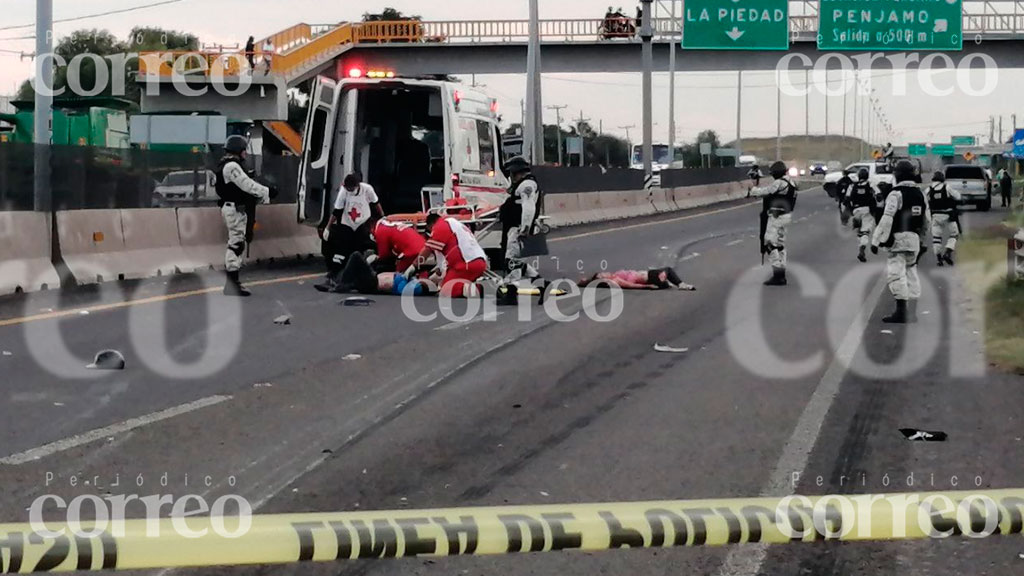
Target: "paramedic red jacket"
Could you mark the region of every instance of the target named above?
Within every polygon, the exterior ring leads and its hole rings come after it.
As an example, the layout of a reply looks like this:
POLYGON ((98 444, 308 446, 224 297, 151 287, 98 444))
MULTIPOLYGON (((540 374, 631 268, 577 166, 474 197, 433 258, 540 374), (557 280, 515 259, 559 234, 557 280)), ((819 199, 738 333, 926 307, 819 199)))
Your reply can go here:
POLYGON ((417 257, 423 249, 426 241, 422 235, 417 232, 413 226, 403 223, 392 222, 386 219, 381 219, 377 224, 374 230, 374 235, 376 242, 378 255, 383 258, 393 257, 397 259, 396 271, 402 272, 415 264, 417 257))

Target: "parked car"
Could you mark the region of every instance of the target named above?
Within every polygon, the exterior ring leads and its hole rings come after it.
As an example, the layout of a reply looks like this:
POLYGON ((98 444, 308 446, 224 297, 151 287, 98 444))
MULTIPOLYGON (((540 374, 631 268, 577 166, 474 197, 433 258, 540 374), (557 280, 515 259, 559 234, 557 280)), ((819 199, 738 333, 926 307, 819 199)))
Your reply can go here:
POLYGON ((154 203, 163 206, 183 202, 210 200, 216 197, 215 187, 216 177, 212 171, 205 170, 197 173, 193 171, 179 171, 169 173, 154 189, 154 203))
POLYGON ((945 166, 944 171, 946 178, 947 187, 960 192, 962 205, 974 205, 978 210, 987 211, 991 209, 993 184, 991 176, 985 168, 975 165, 952 164, 945 166))
MULTIPOLYGON (((853 175, 858 174, 861 168, 866 168, 869 172, 869 182, 882 192, 885 192, 895 185, 895 178, 888 164, 884 162, 877 162, 873 161, 864 161, 852 164, 845 168, 853 175)), ((824 181, 823 186, 829 196, 835 198, 838 192, 838 183, 843 175, 843 171, 834 171, 826 174, 824 181)))

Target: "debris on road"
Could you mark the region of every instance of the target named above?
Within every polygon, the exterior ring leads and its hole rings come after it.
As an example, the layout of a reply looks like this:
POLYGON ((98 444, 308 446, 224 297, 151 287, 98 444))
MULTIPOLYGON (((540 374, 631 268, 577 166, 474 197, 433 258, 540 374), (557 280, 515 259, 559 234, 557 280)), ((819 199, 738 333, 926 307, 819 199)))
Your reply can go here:
POLYGON ((369 298, 363 297, 349 297, 342 301, 343 306, 369 306, 375 303, 375 300, 369 298))
POLYGON ((912 441, 937 442, 944 442, 947 438, 947 434, 941 431, 927 431, 910 428, 901 428, 899 431, 903 434, 906 439, 912 441))
POLYGON ((894 334, 892 330, 885 329, 880 331, 882 332, 880 333, 888 335, 892 335, 894 334))
POLYGON ((548 492, 544 491, 539 491, 540 495, 544 497, 550 497, 550 495, 548 492))
POLYGON ((273 384, 268 382, 264 382, 260 383, 255 383, 252 388, 268 388, 273 387, 273 384))
POLYGON ((82 310, 78 313, 81 315, 88 315, 90 314, 89 310, 82 310))
POLYGON ((274 319, 274 324, 279 325, 290 325, 291 323, 292 317, 288 315, 283 315, 274 319))
POLYGON ((2 353, 3 356, 8 357, 12 356, 13 354, 9 351, 4 350, 2 353))
POLYGON ((358 354, 349 354, 345 356, 341 359, 348 361, 353 360, 358 360, 362 358, 362 356, 358 354))
POLYGON ((124 370, 126 363, 124 357, 118 350, 104 350, 96 354, 93 363, 86 366, 87 369, 108 370, 124 370))
POLYGON ((654 350, 657 352, 666 353, 684 353, 689 351, 689 348, 678 348, 660 344, 656 343, 654 346, 654 350))

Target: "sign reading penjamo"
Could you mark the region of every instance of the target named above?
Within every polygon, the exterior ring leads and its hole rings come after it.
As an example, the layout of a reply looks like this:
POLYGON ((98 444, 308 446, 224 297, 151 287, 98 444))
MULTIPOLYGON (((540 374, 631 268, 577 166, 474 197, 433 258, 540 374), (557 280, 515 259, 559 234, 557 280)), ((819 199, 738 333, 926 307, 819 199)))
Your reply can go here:
POLYGON ((820 5, 817 43, 820 50, 962 50, 962 0, 821 0, 820 5))
POLYGON ((971 538, 1020 534, 1024 525, 1024 489, 967 492, 768 498, 475 508, 257 516, 230 519, 231 527, 245 526, 245 530, 224 529, 225 519, 216 517, 179 517, 157 521, 131 520, 96 533, 86 524, 0 525, 0 573, 117 569, 121 570, 263 564, 420 556, 476 555, 677 546, 713 546, 753 542, 782 544, 826 540, 902 540, 963 536, 971 538))

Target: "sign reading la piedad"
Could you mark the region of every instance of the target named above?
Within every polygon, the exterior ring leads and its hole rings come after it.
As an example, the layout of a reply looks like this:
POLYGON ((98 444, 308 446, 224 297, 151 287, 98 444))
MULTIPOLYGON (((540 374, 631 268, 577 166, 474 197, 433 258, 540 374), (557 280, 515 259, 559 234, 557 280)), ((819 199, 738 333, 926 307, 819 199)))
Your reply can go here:
POLYGON ((837 50, 962 50, 962 0, 820 0, 818 49, 837 50))
POLYGON ((733 50, 786 50, 789 46, 788 0, 687 0, 685 4, 682 45, 684 49, 733 50))

